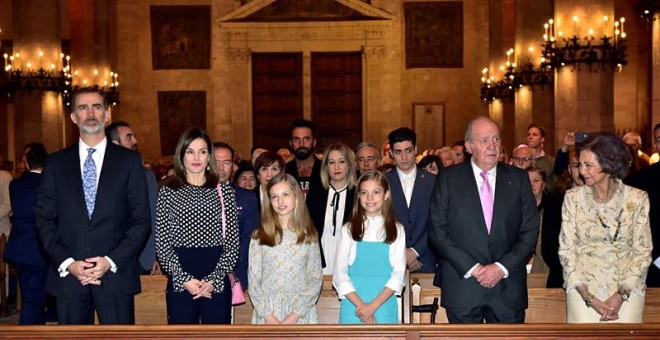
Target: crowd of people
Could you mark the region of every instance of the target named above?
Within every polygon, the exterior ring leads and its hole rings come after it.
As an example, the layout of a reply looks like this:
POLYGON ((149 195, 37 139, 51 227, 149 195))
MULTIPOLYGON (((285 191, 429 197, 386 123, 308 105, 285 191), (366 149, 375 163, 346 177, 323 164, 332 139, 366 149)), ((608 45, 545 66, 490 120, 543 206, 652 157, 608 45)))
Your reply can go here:
MULTIPOLYGON (((399 304, 406 271, 435 273, 434 284, 443 289, 442 303, 450 323, 523 323, 527 306, 527 273, 548 273, 547 287, 566 289, 567 322, 641 322, 646 287, 660 287, 660 249, 653 248, 653 231, 660 227, 658 175, 660 163, 652 165, 641 155, 639 135, 618 136, 607 132, 591 133, 582 141, 574 131, 568 131, 555 158, 544 152, 545 132, 541 125, 529 125, 526 142, 514 148, 510 157, 502 146, 498 124, 488 117, 476 117, 467 124, 464 141, 420 152, 414 130, 404 127, 390 131, 381 152, 376 144, 364 141, 353 148, 342 143, 327 144, 318 154, 314 123, 303 119, 293 121, 289 146, 276 151, 255 147, 249 160, 241 160, 230 144, 214 141, 202 128, 189 128, 178 141, 171 166, 164 171, 140 160, 136 135, 127 122, 110 122, 110 113, 103 93, 91 88, 81 88, 72 97, 71 119, 80 129, 80 141, 49 156, 40 142, 27 145, 23 162, 28 170, 16 180, 7 180, 0 221, 12 211, 13 225, 0 231, 10 235, 5 258, 16 267, 23 297, 20 324, 44 324, 44 304, 47 294, 55 296, 59 324, 91 324, 96 313, 101 324, 134 324, 134 295, 140 291, 139 275, 167 275, 167 319, 170 324, 230 324, 234 284, 240 284, 252 303, 254 324, 314 324, 320 320, 315 307, 325 275, 330 275, 340 303, 338 324, 400 323, 399 304)), ((660 151, 660 123, 654 130, 655 144, 660 151)))

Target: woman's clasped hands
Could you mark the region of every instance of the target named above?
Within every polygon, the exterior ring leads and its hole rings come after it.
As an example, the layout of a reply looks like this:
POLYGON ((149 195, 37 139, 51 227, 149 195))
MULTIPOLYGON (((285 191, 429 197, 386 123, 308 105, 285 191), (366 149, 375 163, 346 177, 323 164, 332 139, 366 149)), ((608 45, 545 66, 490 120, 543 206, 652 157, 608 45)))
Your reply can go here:
POLYGON ((193 294, 193 299, 197 299, 201 297, 208 298, 210 299, 214 290, 213 285, 213 281, 201 281, 197 279, 191 279, 183 284, 183 286, 192 296, 193 294))

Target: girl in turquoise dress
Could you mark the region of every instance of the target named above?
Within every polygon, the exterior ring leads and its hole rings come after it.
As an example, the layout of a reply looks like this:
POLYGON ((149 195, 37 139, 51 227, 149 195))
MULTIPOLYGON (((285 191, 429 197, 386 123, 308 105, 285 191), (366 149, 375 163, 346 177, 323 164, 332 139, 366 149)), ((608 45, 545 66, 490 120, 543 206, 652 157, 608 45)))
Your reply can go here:
POLYGON ((317 233, 307 210, 298 182, 290 174, 278 174, 267 183, 267 196, 261 214, 261 224, 253 234, 250 245, 248 273, 249 283, 248 292, 254 308, 252 319, 252 324, 309 324, 320 323, 315 306, 321 291, 323 280, 320 251, 317 233))
POLYGON ((339 324, 351 324, 400 323, 399 310, 395 295, 399 296, 403 288, 406 265, 405 250, 405 233, 402 225, 395 221, 390 195, 389 184, 385 175, 377 171, 371 171, 362 175, 358 181, 352 218, 342 229, 337 246, 335 264, 333 272, 333 284, 341 300, 339 324))

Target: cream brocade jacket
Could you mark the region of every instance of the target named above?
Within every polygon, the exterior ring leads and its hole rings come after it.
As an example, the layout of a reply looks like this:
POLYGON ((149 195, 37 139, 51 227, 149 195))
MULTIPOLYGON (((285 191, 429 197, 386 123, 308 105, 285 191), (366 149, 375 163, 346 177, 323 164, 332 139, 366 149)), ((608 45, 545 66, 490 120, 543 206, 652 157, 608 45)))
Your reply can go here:
POLYGON ((567 293, 571 292, 583 282, 597 298, 603 300, 608 298, 622 286, 641 296, 645 294, 645 281, 651 261, 652 240, 649 219, 649 204, 647 192, 625 185, 617 179, 617 187, 609 203, 597 203, 594 198, 592 188, 587 185, 567 190, 562 209, 562 225, 559 242, 560 243, 559 256, 563 269, 564 283, 567 293))

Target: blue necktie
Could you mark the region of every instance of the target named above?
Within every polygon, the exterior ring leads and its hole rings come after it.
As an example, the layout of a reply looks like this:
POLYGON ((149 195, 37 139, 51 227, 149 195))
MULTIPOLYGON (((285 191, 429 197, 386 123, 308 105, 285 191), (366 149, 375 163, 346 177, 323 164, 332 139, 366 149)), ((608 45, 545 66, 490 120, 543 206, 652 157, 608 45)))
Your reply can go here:
POLYGON ((83 187, 85 199, 86 204, 88 212, 88 216, 91 218, 94 209, 96 193, 96 166, 94 161, 91 155, 97 150, 93 148, 89 148, 87 157, 85 160, 83 167, 83 187))

